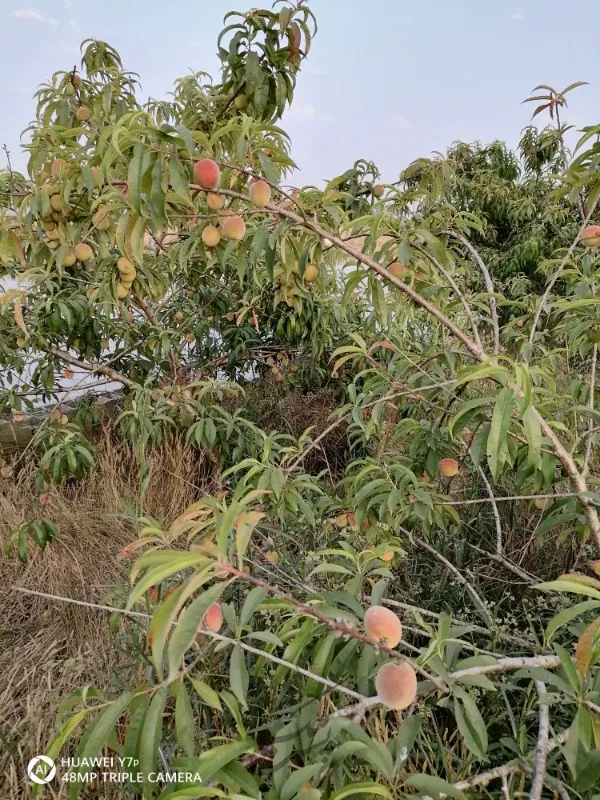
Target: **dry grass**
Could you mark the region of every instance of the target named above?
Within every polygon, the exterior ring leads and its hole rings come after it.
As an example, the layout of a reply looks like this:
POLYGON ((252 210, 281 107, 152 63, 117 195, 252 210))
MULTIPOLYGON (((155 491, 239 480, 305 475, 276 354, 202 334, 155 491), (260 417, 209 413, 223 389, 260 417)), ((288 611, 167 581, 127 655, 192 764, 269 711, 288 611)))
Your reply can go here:
MULTIPOLYGON (((52 733, 58 700, 86 683, 112 688, 127 675, 116 671, 126 669, 132 653, 125 650, 110 632, 106 613, 10 591, 12 583, 56 595, 97 602, 123 592, 129 577, 117 556, 123 546, 135 538, 139 471, 135 456, 128 447, 106 434, 99 441, 97 466, 91 476, 79 485, 51 490, 51 501, 42 514, 58 526, 60 537, 42 552, 32 542, 27 565, 21 565, 16 555, 4 557, 0 564, 0 621, 0 780, 0 799, 5 800, 30 797, 24 774, 29 758, 42 752, 52 733)), ((210 487, 210 475, 197 454, 177 441, 168 441, 149 454, 151 477, 144 512, 169 522, 210 487)), ((0 548, 23 519, 38 519, 42 512, 33 481, 33 467, 28 466, 12 479, 0 479, 0 548)), ((46 798, 66 797, 59 785, 54 792, 46 790, 46 798)))

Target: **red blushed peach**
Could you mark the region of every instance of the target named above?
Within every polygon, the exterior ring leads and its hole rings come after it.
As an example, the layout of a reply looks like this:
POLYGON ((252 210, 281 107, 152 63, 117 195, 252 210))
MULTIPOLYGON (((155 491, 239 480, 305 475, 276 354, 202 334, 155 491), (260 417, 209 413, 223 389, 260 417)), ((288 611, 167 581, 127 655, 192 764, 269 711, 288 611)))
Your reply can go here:
POLYGON ((581 233, 581 241, 588 247, 594 247, 600 245, 600 225, 595 225, 589 226, 581 233))
POLYGON ((244 221, 239 215, 233 215, 224 219, 222 228, 224 237, 233 240, 240 240, 244 237, 246 228, 244 221))
POLYGON ((249 191, 249 196, 252 203, 258 207, 263 207, 269 203, 271 198, 271 190, 269 184, 263 180, 257 180, 251 184, 249 191))
POLYGON ((210 605, 203 619, 202 626, 206 629, 210 630, 214 632, 218 632, 222 626, 223 622, 223 613, 220 604, 216 602, 210 605))
POLYGON ((378 184, 373 187, 373 193, 376 198, 379 198, 383 196, 384 192, 384 186, 378 184))
POLYGON ((397 261, 393 261, 387 268, 388 273, 395 277, 401 277, 405 273, 405 269, 403 265, 402 265, 397 261))
POLYGON ((68 169, 68 163, 62 159, 55 159, 52 164, 51 169, 51 174, 53 178, 57 178, 62 175, 65 174, 68 169))
POLYGON ((401 663, 388 662, 379 669, 375 682, 377 694, 382 703, 392 710, 401 710, 410 706, 416 697, 417 689, 416 673, 411 665, 405 662, 401 663))
POLYGON ((221 195, 209 192, 207 196, 207 203, 209 208, 216 211, 221 209, 224 204, 224 197, 221 195))
POLYGON ((205 158, 195 163, 194 168, 194 175, 196 183, 203 189, 208 190, 217 188, 220 182, 221 175, 219 167, 216 162, 211 159, 205 158))
POLYGON ((446 458, 439 461, 439 468, 440 472, 443 477, 453 477, 457 475, 459 470, 459 466, 458 462, 454 459, 450 458, 446 458))
POLYGON ((366 635, 376 644, 383 644, 390 648, 395 648, 402 638, 402 626, 399 618, 389 609, 382 606, 372 606, 367 609, 364 619, 364 626, 366 635))

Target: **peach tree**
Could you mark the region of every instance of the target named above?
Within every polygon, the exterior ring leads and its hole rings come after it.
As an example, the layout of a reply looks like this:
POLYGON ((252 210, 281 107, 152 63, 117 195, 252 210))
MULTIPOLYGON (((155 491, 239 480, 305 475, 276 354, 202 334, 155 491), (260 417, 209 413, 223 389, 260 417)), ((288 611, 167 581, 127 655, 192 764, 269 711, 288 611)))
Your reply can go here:
POLYGON ((170 101, 137 102, 137 81, 106 42, 83 42, 81 69, 58 72, 41 90, 28 144, 28 176, 7 169, 0 177, 0 209, 2 407, 18 425, 24 410, 45 402, 49 415, 35 436, 40 486, 82 476, 94 468, 94 445, 82 425, 94 406, 84 401, 79 419, 69 422, 57 401, 65 380, 108 379, 124 389, 118 428, 140 451, 139 535, 121 555, 133 561, 128 606, 114 608, 110 626, 136 625, 145 659, 139 682, 117 697, 87 686, 62 703, 47 756, 73 755, 80 762, 60 776, 75 799, 89 780, 89 762, 105 752, 128 766, 122 789, 133 797, 341 798, 359 796, 463 797, 470 792, 509 797, 528 788, 530 798, 571 791, 591 800, 600 781, 600 583, 594 554, 600 546, 595 445, 598 435, 595 401, 600 228, 592 223, 600 192, 598 127, 586 128, 575 157, 544 189, 573 215, 586 200, 568 244, 559 241, 537 268, 544 288, 513 299, 501 294, 477 246, 490 222, 486 209, 462 201, 465 192, 438 192, 439 180, 460 180, 453 159, 409 168, 400 184, 382 186, 376 165, 362 160, 322 188, 286 186, 293 163, 288 138, 280 123, 317 26, 303 0, 276 9, 228 15, 217 46, 222 65, 219 84, 200 72, 179 80, 170 101), (212 463, 216 488, 167 525, 143 515, 144 453, 168 431, 178 431, 212 463), (330 386, 339 401, 325 429, 295 436, 258 425, 250 399, 257 384, 278 396, 330 386), (342 430, 349 453, 341 473, 327 463, 327 441, 342 430), (325 469, 310 467, 316 451, 325 452, 325 469), (587 599, 569 606, 567 593, 587 599), (550 593, 540 609, 539 588, 550 593))

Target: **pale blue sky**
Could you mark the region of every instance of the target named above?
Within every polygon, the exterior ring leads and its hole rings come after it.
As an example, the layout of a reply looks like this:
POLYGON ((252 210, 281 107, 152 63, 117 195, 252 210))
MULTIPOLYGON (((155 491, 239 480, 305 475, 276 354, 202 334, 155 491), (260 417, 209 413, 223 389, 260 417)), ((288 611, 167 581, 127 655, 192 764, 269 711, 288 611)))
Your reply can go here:
MULTIPOLYGON (((294 108, 283 120, 293 140, 293 155, 302 171, 296 183, 312 183, 337 175, 361 157, 376 160, 386 181, 396 180, 399 171, 413 159, 443 149, 453 141, 501 138, 515 144, 533 109, 519 104, 538 82, 561 88, 576 80, 588 80, 592 85, 573 92, 565 116, 578 126, 600 122, 600 49, 598 45, 597 0, 425 0, 310 0, 320 28, 308 60, 299 76, 294 108)), ((1 114, 0 142, 9 145, 14 166, 23 167, 24 159, 18 154, 20 133, 33 116, 32 92, 56 70, 71 68, 78 60, 78 45, 86 36, 104 39, 120 50, 126 68, 140 73, 144 97, 166 95, 176 78, 191 68, 217 74, 216 41, 225 12, 263 6, 261 0, 31 0, 0 0, 0 27, 3 44, 0 54, 0 102, 1 114)))

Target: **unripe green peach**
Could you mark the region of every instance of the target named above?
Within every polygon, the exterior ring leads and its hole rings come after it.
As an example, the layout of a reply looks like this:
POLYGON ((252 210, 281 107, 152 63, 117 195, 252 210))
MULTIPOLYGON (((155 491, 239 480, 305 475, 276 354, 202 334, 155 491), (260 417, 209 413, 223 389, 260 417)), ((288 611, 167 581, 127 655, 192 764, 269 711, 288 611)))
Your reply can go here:
POLYGON ((384 192, 384 186, 378 184, 373 187, 373 193, 376 198, 379 198, 383 196, 384 192))
POLYGON ((381 643, 390 648, 395 648, 402 638, 402 626, 399 618, 389 609, 382 606, 372 606, 367 609, 364 619, 365 634, 375 643, 381 643))
POLYGON ((120 282, 116 285, 115 295, 117 299, 124 299, 128 294, 129 288, 120 282))
POLYGON ((244 94, 240 94, 235 97, 234 104, 238 110, 245 110, 248 106, 248 99, 244 94))
POLYGON ((74 265, 77 259, 74 251, 70 249, 65 252, 63 259, 63 267, 70 267, 74 265))
POLYGON ((62 197, 58 194, 53 194, 50 199, 50 204, 53 209, 58 212, 62 211, 64 208, 64 202, 62 197))
POLYGON ((376 677, 375 684, 378 697, 388 708, 395 710, 401 710, 411 705, 417 695, 417 682, 415 670, 408 662, 399 663, 389 662, 380 667, 376 677))

